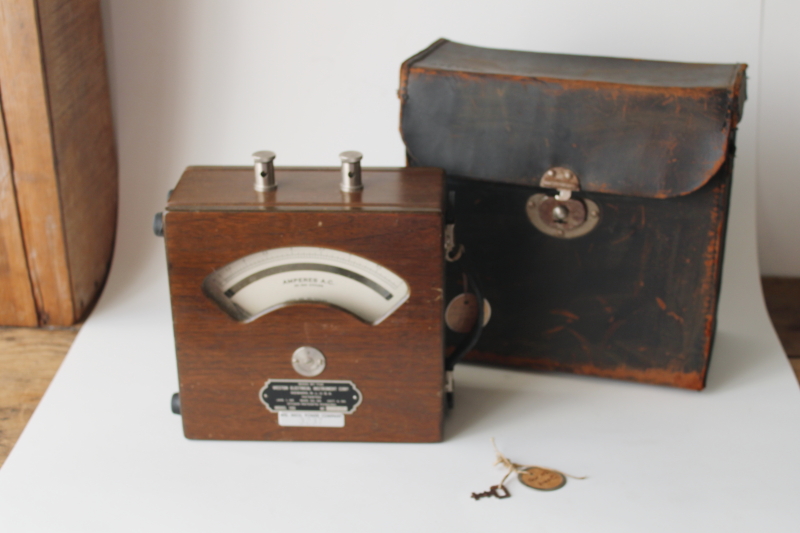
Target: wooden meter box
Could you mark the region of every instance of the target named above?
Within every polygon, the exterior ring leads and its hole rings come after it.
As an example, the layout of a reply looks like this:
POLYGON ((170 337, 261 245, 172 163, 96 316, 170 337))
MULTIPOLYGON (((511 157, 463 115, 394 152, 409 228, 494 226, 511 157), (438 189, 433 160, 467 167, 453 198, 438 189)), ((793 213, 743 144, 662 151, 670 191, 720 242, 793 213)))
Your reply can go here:
POLYGON ((343 153, 343 168, 273 168, 270 151, 256 154, 256 188, 253 183, 253 168, 189 167, 170 197, 163 216, 180 386, 179 407, 186 437, 195 439, 440 442, 445 405, 443 343, 443 172, 428 168, 360 169, 358 152, 343 153))
MULTIPOLYGON (((455 195, 455 237, 491 305, 491 318, 469 360, 503 366, 566 371, 698 389, 704 386, 714 334, 737 127, 745 100, 745 65, 689 64, 486 49, 440 40, 402 65, 400 86, 402 131, 410 166, 438 166, 446 171, 448 190, 455 195)), ((459 293, 460 265, 448 262, 447 300, 459 293)))

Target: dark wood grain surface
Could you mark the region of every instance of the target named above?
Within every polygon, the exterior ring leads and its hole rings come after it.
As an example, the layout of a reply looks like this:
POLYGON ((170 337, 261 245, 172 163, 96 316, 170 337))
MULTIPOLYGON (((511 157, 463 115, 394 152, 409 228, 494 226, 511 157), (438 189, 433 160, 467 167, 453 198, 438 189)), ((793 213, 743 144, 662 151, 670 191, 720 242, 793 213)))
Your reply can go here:
POLYGON ((189 438, 256 440, 436 441, 441 439, 443 371, 442 302, 441 295, 443 270, 441 213, 371 213, 367 212, 263 213, 177 212, 167 212, 165 224, 184 431, 189 438), (410 299, 376 327, 363 323, 351 315, 327 306, 292 305, 272 312, 244 325, 233 320, 202 293, 201 286, 206 276, 229 263, 255 252, 290 246, 318 246, 345 251, 378 263, 404 279, 411 289, 410 299), (329 362, 319 380, 350 380, 363 392, 364 401, 354 414, 347 415, 344 429, 278 427, 277 416, 260 404, 258 392, 268 379, 304 379, 291 369, 291 354, 304 344, 321 350, 329 362))
POLYGON ((444 411, 443 314, 443 173, 437 169, 364 169, 364 192, 356 199, 339 192, 339 169, 276 169, 278 190, 260 197, 253 189, 253 169, 188 168, 170 199, 164 221, 180 386, 182 418, 186 437, 199 439, 433 442, 441 440, 444 411), (233 320, 203 293, 202 284, 209 274, 243 257, 268 249, 313 246, 342 251, 374 262, 402 278, 410 288, 410 298, 382 322, 372 326, 331 306, 300 304, 277 309, 246 324, 233 320), (285 427, 278 424, 278 414, 268 411, 259 398, 259 391, 269 379, 305 379, 292 369, 291 354, 302 346, 313 346, 325 355, 328 364, 316 380, 349 380, 362 392, 363 400, 354 413, 345 415, 344 428, 285 427))
POLYGON ((763 277, 762 282, 768 312, 785 351, 800 377, 800 279, 787 277, 763 277))

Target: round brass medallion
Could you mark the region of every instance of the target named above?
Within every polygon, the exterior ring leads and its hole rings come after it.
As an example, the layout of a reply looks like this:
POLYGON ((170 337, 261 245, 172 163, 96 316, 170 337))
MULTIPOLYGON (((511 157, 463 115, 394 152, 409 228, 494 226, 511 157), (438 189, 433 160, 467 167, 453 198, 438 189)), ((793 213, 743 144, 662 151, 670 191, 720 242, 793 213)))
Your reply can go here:
POLYGON ((556 490, 562 487, 566 484, 566 476, 559 472, 538 467, 531 467, 526 469, 518 474, 519 480, 525 485, 531 488, 544 491, 549 491, 556 490))
MULTIPOLYGON (((470 293, 462 293, 451 300, 446 309, 445 314, 445 321, 448 327, 453 331, 459 333, 467 333, 471 331, 477 319, 477 311, 478 307, 475 295, 470 293)), ((484 326, 488 323, 491 316, 491 306, 488 301, 484 298, 483 322, 484 326)))

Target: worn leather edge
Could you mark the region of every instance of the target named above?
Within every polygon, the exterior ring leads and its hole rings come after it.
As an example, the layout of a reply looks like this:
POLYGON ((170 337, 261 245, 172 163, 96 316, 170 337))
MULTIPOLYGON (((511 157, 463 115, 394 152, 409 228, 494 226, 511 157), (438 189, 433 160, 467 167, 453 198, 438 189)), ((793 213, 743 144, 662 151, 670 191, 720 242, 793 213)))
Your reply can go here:
MULTIPOLYGON (((414 67, 413 64, 423 59, 449 41, 442 37, 424 50, 408 59, 401 65, 399 97, 401 101, 399 132, 406 149, 406 162, 409 166, 416 158, 410 150, 405 136, 404 119, 408 84, 412 72, 423 74, 434 74, 441 73, 456 74, 465 78, 495 78, 524 83, 537 83, 542 82, 561 85, 566 88, 580 88, 601 86, 610 89, 622 89, 648 94, 662 94, 668 91, 673 95, 677 93, 683 96, 690 96, 707 93, 718 88, 704 87, 683 88, 636 85, 587 80, 573 80, 569 79, 498 74, 475 73, 464 71, 449 71, 424 67, 414 67)), ((648 197, 664 199, 685 196, 698 190, 707 184, 719 171, 727 159, 730 146, 728 140, 741 119, 746 98, 746 69, 748 65, 736 63, 728 91, 728 107, 726 126, 720 134, 725 140, 718 159, 695 187, 672 195, 653 195, 648 197)), ((611 191, 591 191, 609 194, 621 194, 611 191)))
MULTIPOLYGON (((562 365, 544 360, 538 360, 521 357, 503 356, 503 365, 518 370, 560 372, 621 380, 647 384, 662 385, 698 391, 704 388, 704 376, 697 372, 680 372, 654 368, 639 370, 623 366, 603 369, 588 364, 580 365, 562 365)), ((487 352, 471 351, 466 363, 497 368, 496 355, 487 352)))
POLYGON ((450 41, 444 38, 440 38, 425 49, 406 60, 401 64, 400 73, 400 83, 397 95, 401 102, 400 111, 399 131, 403 142, 407 149, 406 165, 410 166, 410 159, 403 128, 403 120, 405 108, 405 103, 407 100, 407 89, 410 71, 414 63, 421 60, 431 54, 437 49, 450 41))
MULTIPOLYGON (((398 96, 401 101, 401 107, 407 98, 407 86, 409 74, 413 64, 423 59, 432 53, 437 49, 450 41, 444 38, 440 38, 425 49, 411 57, 402 63, 400 71, 400 85, 398 91, 398 96)), ((402 123, 402 106, 401 108, 401 125, 402 123)))
POLYGON ((748 66, 745 62, 741 64, 736 64, 737 68, 733 76, 731 87, 731 109, 736 111, 731 118, 732 122, 731 128, 735 130, 743 115, 744 104, 747 99, 746 80, 747 82, 746 71, 748 66))
MULTIPOLYGON (((440 39, 430 46, 437 45, 433 50, 426 49, 409 59, 418 62, 423 60, 440 46, 447 43, 460 47, 493 52, 529 55, 533 54, 560 58, 564 60, 575 58, 594 60, 606 60, 628 62, 631 66, 636 63, 678 65, 691 67, 706 66, 716 67, 721 66, 732 68, 725 87, 719 86, 711 88, 724 89, 731 88, 737 76, 738 67, 747 64, 733 63, 709 63, 656 59, 648 59, 603 55, 567 53, 563 52, 548 52, 489 47, 467 44, 444 39, 440 39)), ((483 75, 494 75, 482 70, 474 70, 465 66, 456 68, 444 68, 429 67, 433 70, 440 70, 448 72, 465 72, 483 75)), ((605 83, 600 80, 584 79, 582 80, 594 83, 605 83)), ((622 82, 618 85, 627 85, 641 86, 635 83, 622 82)), ((574 79, 579 80, 579 78, 563 78, 556 75, 554 79, 574 79)), ((521 75, 521 77, 530 78, 535 76, 521 75)), ((674 87, 668 84, 663 87, 674 87)))
MULTIPOLYGON (((712 91, 727 91, 721 87, 678 87, 630 84, 582 79, 556 78, 544 76, 531 77, 512 74, 495 74, 477 73, 466 71, 456 71, 411 65, 407 74, 415 73, 433 75, 442 75, 457 76, 477 80, 488 78, 493 78, 520 82, 557 84, 570 89, 574 88, 599 87, 611 89, 622 89, 632 92, 659 94, 669 93, 671 95, 692 96, 700 94, 706 94, 712 91)), ((732 95, 735 87, 731 86, 727 90, 728 94, 732 95)))
MULTIPOLYGON (((704 305, 704 314, 707 318, 705 328, 705 335, 706 341, 703 349, 704 365, 701 375, 702 380, 701 389, 705 387, 717 329, 717 317, 722 277, 722 270, 727 232, 727 226, 732 180, 732 167, 728 171, 724 167, 720 170, 729 174, 723 183, 724 189, 718 190, 713 212, 716 224, 716 240, 712 242, 708 249, 707 266, 707 282, 713 284, 712 290, 708 291, 704 305)), ((726 158, 725 164, 732 166, 732 161, 735 151, 735 128, 732 128, 729 140, 729 148, 730 158, 726 158)))

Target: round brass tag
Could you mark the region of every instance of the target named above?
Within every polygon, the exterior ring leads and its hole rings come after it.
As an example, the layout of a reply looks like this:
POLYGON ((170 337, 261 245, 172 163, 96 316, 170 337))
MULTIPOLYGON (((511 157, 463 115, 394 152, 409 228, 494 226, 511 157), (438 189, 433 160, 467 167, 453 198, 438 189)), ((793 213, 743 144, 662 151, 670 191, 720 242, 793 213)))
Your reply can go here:
MULTIPOLYGON (((448 327, 453 331, 459 333, 466 333, 471 332, 477 319, 477 311, 478 307, 475 295, 470 293, 462 293, 451 300, 446 309, 445 314, 445 321, 448 327)), ((484 326, 488 323, 491 316, 491 307, 488 301, 484 297, 484 309, 483 313, 484 317, 484 326)))
POLYGON ((531 488, 544 491, 549 491, 556 490, 562 487, 566 484, 566 476, 559 472, 538 467, 531 467, 526 469, 518 474, 519 480, 525 485, 531 488))

